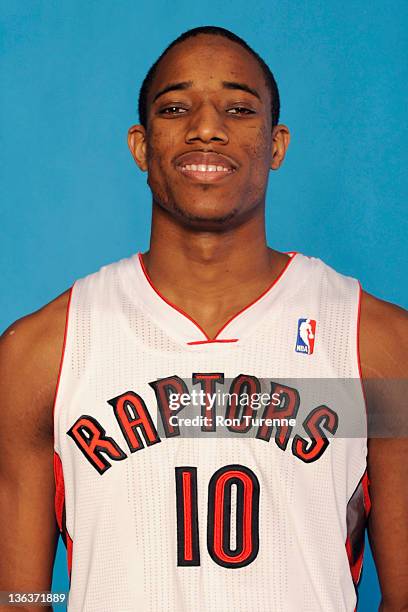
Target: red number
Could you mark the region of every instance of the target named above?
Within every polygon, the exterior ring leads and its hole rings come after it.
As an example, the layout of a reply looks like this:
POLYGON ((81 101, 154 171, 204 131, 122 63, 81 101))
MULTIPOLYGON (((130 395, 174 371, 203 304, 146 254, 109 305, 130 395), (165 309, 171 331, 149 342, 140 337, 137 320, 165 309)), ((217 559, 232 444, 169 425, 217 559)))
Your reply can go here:
MULTIPOLYGON (((211 558, 219 565, 230 568, 238 568, 248 565, 256 558, 259 548, 259 482, 254 472, 245 466, 233 464, 221 468, 214 473, 210 481, 208 490, 207 547, 211 558), (231 508, 234 485, 236 493, 236 512, 233 518, 231 508), (234 517, 235 519, 235 542, 232 541, 232 530, 234 517)), ((200 565, 197 486, 197 467, 176 467, 177 524, 178 566, 200 565)))

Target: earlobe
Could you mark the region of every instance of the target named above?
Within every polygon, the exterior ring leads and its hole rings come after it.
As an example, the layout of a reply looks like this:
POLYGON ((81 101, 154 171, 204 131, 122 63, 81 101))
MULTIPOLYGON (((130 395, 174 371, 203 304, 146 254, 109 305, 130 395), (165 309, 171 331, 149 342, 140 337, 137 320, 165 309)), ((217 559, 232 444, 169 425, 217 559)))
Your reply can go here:
POLYGON ((129 128, 128 133, 128 145, 131 153, 135 161, 139 168, 143 171, 147 171, 147 157, 146 153, 147 149, 146 144, 146 132, 145 128, 141 125, 134 125, 129 128))
POLYGON ((273 170, 277 170, 282 164, 284 160, 286 152, 290 142, 290 133, 288 127, 282 124, 280 124, 273 127, 272 138, 271 163, 270 168, 273 170))

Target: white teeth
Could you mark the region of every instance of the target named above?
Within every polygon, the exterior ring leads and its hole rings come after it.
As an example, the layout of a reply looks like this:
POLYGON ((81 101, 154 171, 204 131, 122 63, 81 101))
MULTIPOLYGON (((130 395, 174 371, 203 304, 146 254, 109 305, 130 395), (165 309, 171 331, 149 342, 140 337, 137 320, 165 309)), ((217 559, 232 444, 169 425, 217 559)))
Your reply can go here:
POLYGON ((187 164, 182 166, 183 171, 184 170, 190 171, 211 172, 229 172, 229 169, 224 167, 224 166, 219 165, 191 164, 187 164))

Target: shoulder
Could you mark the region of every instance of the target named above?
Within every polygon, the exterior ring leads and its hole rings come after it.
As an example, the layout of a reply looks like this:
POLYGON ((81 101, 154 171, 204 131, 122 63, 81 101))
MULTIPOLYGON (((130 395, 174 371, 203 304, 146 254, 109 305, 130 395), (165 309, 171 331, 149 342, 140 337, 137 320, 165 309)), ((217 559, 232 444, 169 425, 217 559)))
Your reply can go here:
POLYGON ((48 355, 49 349, 52 345, 54 340, 57 340, 64 335, 65 325, 65 321, 71 289, 69 289, 36 311, 21 318, 12 323, 1 335, 0 342, 3 352, 6 351, 11 356, 16 356, 20 354, 22 356, 37 353, 38 358, 45 349, 48 355))
POLYGON ((402 308, 362 292, 360 318, 360 346, 361 364, 368 416, 368 451, 367 460, 371 508, 368 525, 371 546, 381 584, 383 606, 379 609, 390 610, 406 610, 407 594, 406 583, 407 547, 400 544, 407 539, 408 514, 407 477, 408 454, 406 398, 408 374, 406 357, 408 348, 408 313, 402 308))
MULTIPOLYGON (((8 407, 8 411, 13 410, 13 405, 21 405, 24 401, 26 417, 28 412, 52 406, 57 382, 65 331, 66 318, 70 294, 70 288, 58 297, 35 312, 17 320, 5 330, 0 339, 0 390, 4 404, 8 407)), ((51 414, 51 410, 41 412, 46 418, 51 414)), ((47 420, 48 424, 52 427, 52 421, 47 420)), ((31 416, 39 416, 32 412, 31 416)))
POLYGON ((361 296, 359 342, 361 367, 363 378, 402 378, 407 377, 406 357, 408 350, 408 312, 399 306, 382 300, 362 291, 361 296))

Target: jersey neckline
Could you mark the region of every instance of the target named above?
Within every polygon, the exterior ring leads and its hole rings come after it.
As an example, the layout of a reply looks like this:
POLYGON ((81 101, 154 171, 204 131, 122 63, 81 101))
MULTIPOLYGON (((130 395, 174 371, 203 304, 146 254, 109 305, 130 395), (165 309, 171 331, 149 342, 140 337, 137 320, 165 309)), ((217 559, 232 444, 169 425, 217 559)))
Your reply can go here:
POLYGON ((277 277, 260 295, 231 317, 220 328, 214 338, 210 338, 203 329, 189 314, 166 298, 154 285, 145 266, 142 253, 138 252, 130 258, 137 280, 137 295, 139 300, 147 309, 156 322, 171 336, 175 337, 184 344, 192 347, 197 346, 216 344, 234 344, 239 343, 240 339, 250 333, 252 328, 268 309, 271 303, 277 299, 287 287, 293 272, 297 268, 304 256, 297 252, 287 252, 289 259, 277 277))

